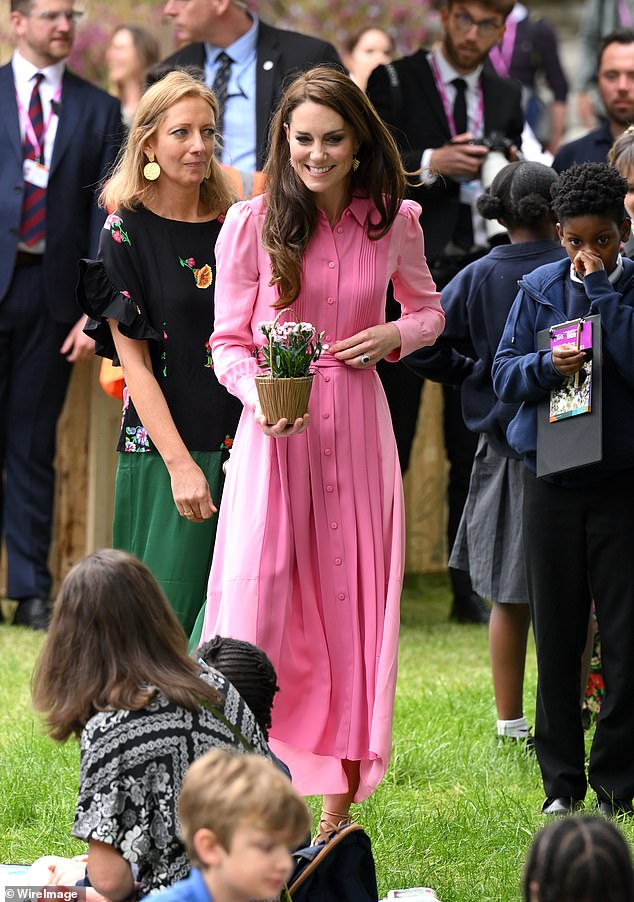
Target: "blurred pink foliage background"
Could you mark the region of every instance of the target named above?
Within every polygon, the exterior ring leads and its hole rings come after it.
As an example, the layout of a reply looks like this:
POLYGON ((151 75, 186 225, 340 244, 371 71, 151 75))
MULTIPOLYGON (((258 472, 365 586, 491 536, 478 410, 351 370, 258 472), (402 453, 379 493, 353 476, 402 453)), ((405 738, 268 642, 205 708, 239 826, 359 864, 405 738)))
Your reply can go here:
MULTIPOLYGON (((266 21, 278 27, 292 29, 328 40, 341 50, 347 36, 356 32, 367 25, 376 25, 389 31, 395 39, 398 55, 409 53, 428 42, 431 33, 435 35, 437 24, 437 0, 396 0, 382 4, 371 1, 343 2, 339 0, 294 0, 290 4, 277 0, 261 0, 248 4, 266 21)), ((163 20, 161 3, 138 0, 86 0, 85 15, 79 27, 74 48, 68 63, 74 71, 97 84, 106 87, 104 54, 111 34, 117 26, 123 23, 135 23, 149 28, 159 40, 165 56, 175 48, 169 21, 163 20)), ((0 25, 0 60, 6 63, 12 52, 11 31, 7 15, 0 25)))

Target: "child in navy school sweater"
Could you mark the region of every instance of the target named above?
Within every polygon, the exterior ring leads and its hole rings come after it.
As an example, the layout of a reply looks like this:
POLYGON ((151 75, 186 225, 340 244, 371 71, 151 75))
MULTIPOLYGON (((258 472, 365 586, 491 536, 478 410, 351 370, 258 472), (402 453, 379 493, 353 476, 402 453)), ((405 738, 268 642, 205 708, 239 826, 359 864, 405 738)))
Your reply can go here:
POLYGON ((462 411, 467 427, 480 434, 467 500, 449 562, 451 567, 468 571, 475 591, 493 603, 489 626, 489 642, 499 738, 532 742, 523 710, 523 683, 529 619, 528 596, 521 539, 522 483, 522 461, 506 440, 506 429, 519 406, 501 402, 494 393, 490 367, 517 291, 518 279, 542 265, 566 257, 557 240, 551 204, 551 189, 558 179, 556 172, 542 164, 522 161, 509 164, 497 174, 489 189, 478 199, 478 210, 488 220, 498 220, 507 229, 511 243, 495 247, 485 256, 467 266, 442 291, 441 301, 446 318, 446 328, 433 347, 408 356, 407 365, 431 379, 461 386, 462 411))
POLYGON ((631 812, 634 793, 634 656, 634 556, 631 551, 634 525, 634 262, 621 258, 620 248, 630 235, 630 221, 623 206, 628 184, 616 171, 600 163, 577 165, 562 174, 553 198, 559 236, 570 260, 549 264, 522 279, 493 363, 493 386, 502 401, 522 405, 507 429, 508 442, 525 461, 524 530, 525 555, 538 666, 538 686, 535 740, 546 796, 542 809, 545 814, 565 814, 580 808, 587 789, 583 733, 579 695, 581 655, 585 640, 590 604, 593 597, 601 636, 605 695, 590 753, 588 781, 596 793, 598 810, 609 816, 631 812), (538 403, 583 367, 587 355, 570 344, 538 351, 537 333, 556 324, 591 314, 601 315, 602 341, 602 416, 603 456, 599 463, 538 479, 535 475, 538 403))

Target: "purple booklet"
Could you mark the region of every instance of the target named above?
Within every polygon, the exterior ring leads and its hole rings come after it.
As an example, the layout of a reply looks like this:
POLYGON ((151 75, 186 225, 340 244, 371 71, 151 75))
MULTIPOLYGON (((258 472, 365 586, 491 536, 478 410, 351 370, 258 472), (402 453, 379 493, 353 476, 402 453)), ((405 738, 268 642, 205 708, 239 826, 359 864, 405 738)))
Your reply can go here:
MULTIPOLYGON (((586 360, 581 370, 574 375, 566 378, 565 383, 550 392, 550 402, 549 419, 551 423, 590 412, 592 397, 592 358, 586 360)), ((591 356, 592 344, 592 322, 584 319, 579 319, 556 325, 550 328, 550 345, 551 349, 561 345, 570 345, 581 350, 589 350, 591 356)))

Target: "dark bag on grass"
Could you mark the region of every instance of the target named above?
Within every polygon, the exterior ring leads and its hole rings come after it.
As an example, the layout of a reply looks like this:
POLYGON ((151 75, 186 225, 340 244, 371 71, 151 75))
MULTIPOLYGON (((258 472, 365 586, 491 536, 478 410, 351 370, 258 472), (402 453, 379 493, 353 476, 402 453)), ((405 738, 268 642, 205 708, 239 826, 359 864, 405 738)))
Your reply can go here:
POLYGON ((288 883, 288 891, 293 902, 378 902, 378 892, 370 839, 360 825, 352 824, 341 828, 325 843, 300 849, 293 853, 295 866, 288 883))

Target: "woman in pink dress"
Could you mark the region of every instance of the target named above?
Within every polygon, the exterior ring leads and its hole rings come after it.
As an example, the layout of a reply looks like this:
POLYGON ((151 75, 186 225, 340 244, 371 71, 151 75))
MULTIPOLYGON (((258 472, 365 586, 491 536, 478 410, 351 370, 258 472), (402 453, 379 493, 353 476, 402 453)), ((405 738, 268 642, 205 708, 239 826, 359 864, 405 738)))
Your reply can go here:
POLYGON ((384 776, 390 757, 400 601, 404 563, 404 511, 400 470, 388 406, 374 365, 382 358, 392 361, 436 340, 445 320, 425 259, 418 204, 405 200, 405 175, 395 143, 361 90, 345 75, 321 66, 298 77, 287 90, 273 121, 266 195, 231 207, 216 246, 218 267, 212 351, 217 377, 244 405, 229 468, 209 584, 203 640, 217 634, 248 640, 264 649, 277 669, 280 691, 274 705, 271 748, 290 766, 294 783, 302 794, 324 794, 320 839, 348 819, 351 802, 366 799, 384 776), (268 425, 260 410, 254 378, 259 369, 253 351, 265 343, 259 325, 291 304, 299 319, 324 332, 329 349, 319 359, 308 412, 299 420, 268 425), (396 322, 385 323, 385 295, 390 278, 403 315, 396 322))

